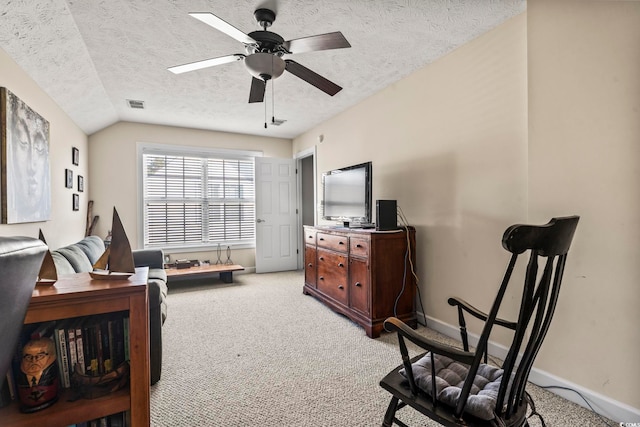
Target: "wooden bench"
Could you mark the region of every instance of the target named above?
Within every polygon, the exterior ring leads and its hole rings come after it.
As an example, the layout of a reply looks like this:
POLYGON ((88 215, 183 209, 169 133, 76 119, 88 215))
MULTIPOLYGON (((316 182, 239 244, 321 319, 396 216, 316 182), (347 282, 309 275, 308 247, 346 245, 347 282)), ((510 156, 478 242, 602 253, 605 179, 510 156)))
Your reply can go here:
POLYGON ((245 269, 243 266, 235 264, 216 264, 214 265, 194 266, 192 267, 179 269, 177 268, 166 268, 165 270, 168 278, 185 279, 213 273, 219 273, 221 281, 225 283, 233 283, 233 277, 232 275, 234 271, 241 271, 245 269))

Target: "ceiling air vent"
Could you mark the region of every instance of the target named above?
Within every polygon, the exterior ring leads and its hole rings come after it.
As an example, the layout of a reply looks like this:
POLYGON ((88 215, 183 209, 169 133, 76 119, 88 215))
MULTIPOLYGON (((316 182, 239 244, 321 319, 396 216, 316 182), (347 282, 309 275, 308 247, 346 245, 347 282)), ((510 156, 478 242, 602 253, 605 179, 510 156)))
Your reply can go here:
POLYGON ((144 109, 144 101, 138 100, 132 100, 128 99, 127 102, 130 108, 135 109, 144 109))

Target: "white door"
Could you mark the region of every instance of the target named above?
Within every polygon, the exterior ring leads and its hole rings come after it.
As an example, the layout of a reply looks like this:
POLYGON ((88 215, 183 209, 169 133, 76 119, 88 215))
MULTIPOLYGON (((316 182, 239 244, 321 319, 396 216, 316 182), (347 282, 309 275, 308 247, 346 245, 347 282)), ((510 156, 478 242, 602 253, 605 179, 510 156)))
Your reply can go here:
POLYGON ((260 273, 291 270, 297 269, 297 241, 296 184, 295 159, 284 159, 257 157, 255 161, 256 209, 256 273, 260 273))

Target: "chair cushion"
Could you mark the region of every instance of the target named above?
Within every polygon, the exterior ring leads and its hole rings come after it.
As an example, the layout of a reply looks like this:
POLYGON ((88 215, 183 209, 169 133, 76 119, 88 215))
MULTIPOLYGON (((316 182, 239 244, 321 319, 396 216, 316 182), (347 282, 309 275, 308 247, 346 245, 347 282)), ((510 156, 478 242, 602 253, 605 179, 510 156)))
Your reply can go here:
MULTIPOLYGON (((503 374, 503 369, 481 363, 463 411, 484 420, 491 420, 495 418, 495 410, 497 397, 503 374)), ((441 402, 452 407, 456 407, 469 367, 445 356, 434 354, 436 377, 436 399, 441 402)), ((413 374, 417 387, 432 396, 431 361, 430 352, 426 354, 412 365, 413 374)), ((406 377, 404 368, 399 372, 406 377)))

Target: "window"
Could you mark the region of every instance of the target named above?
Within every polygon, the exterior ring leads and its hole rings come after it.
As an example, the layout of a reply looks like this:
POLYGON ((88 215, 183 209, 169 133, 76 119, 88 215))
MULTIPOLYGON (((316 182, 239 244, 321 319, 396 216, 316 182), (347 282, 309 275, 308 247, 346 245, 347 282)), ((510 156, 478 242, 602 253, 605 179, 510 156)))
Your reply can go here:
POLYGON ((254 159, 256 153, 251 152, 243 153, 235 151, 224 152, 219 150, 210 152, 190 151, 176 147, 169 149, 142 147, 143 229, 145 247, 188 248, 218 245, 255 245, 255 214, 254 159))

